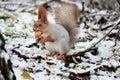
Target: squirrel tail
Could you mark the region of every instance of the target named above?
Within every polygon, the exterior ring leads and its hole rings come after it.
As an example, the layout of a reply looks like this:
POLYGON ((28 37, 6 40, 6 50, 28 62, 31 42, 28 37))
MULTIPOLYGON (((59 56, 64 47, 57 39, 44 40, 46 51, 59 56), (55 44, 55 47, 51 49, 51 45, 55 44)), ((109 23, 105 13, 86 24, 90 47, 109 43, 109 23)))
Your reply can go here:
POLYGON ((78 28, 79 24, 78 19, 79 15, 79 11, 78 7, 74 4, 63 2, 62 2, 60 6, 56 8, 55 13, 56 19, 56 23, 61 24, 64 28, 65 26, 65 28, 68 32, 70 36, 70 44, 72 48, 76 40, 77 29, 75 28, 78 28))

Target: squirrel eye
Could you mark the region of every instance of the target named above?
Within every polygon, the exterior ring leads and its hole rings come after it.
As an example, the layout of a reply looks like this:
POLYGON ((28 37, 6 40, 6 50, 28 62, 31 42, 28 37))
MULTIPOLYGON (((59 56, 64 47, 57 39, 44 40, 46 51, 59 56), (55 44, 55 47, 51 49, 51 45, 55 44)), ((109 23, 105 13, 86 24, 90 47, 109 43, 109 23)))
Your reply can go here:
POLYGON ((39 24, 39 28, 40 27, 43 25, 39 24))

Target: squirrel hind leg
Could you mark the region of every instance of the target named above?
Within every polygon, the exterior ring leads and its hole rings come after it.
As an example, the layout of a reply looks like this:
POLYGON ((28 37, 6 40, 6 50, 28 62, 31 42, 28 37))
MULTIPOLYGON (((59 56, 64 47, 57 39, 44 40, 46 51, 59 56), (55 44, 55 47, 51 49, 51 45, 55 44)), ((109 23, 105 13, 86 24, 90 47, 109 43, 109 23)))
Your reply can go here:
POLYGON ((59 57, 58 55, 57 58, 58 60, 65 59, 66 52, 62 52, 64 53, 60 53, 59 57))
POLYGON ((55 55, 55 52, 50 52, 52 53, 47 54, 47 56, 51 57, 55 55))

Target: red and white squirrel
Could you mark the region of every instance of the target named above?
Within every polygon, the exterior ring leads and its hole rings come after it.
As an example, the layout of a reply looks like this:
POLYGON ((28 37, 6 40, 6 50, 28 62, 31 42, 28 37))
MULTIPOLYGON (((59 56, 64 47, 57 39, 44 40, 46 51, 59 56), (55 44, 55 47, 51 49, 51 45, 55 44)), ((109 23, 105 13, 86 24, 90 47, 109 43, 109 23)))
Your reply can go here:
POLYGON ((35 33, 35 37, 37 42, 41 42, 45 43, 45 45, 46 49, 51 53, 47 55, 50 56, 54 56, 54 55, 57 51, 60 55, 56 58, 59 59, 63 59, 67 53, 74 44, 76 39, 75 38, 77 32, 76 29, 79 26, 78 21, 79 11, 78 7, 74 4, 63 2, 62 1, 61 6, 57 7, 55 11, 56 20, 56 24, 50 23, 47 18, 47 12, 46 7, 42 5, 42 6, 39 7, 38 14, 38 19, 39 20, 35 21, 33 29, 35 33))

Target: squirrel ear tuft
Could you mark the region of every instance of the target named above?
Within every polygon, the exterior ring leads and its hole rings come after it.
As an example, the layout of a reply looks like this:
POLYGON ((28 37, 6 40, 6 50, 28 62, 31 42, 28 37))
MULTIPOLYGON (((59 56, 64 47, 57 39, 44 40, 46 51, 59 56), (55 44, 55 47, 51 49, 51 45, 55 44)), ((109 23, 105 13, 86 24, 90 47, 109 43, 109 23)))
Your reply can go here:
POLYGON ((39 7, 38 14, 38 19, 39 19, 43 20, 45 16, 46 18, 47 14, 46 7, 42 5, 42 6, 39 7))
POLYGON ((43 19, 44 24, 45 24, 47 20, 46 16, 44 16, 44 21, 43 19))

